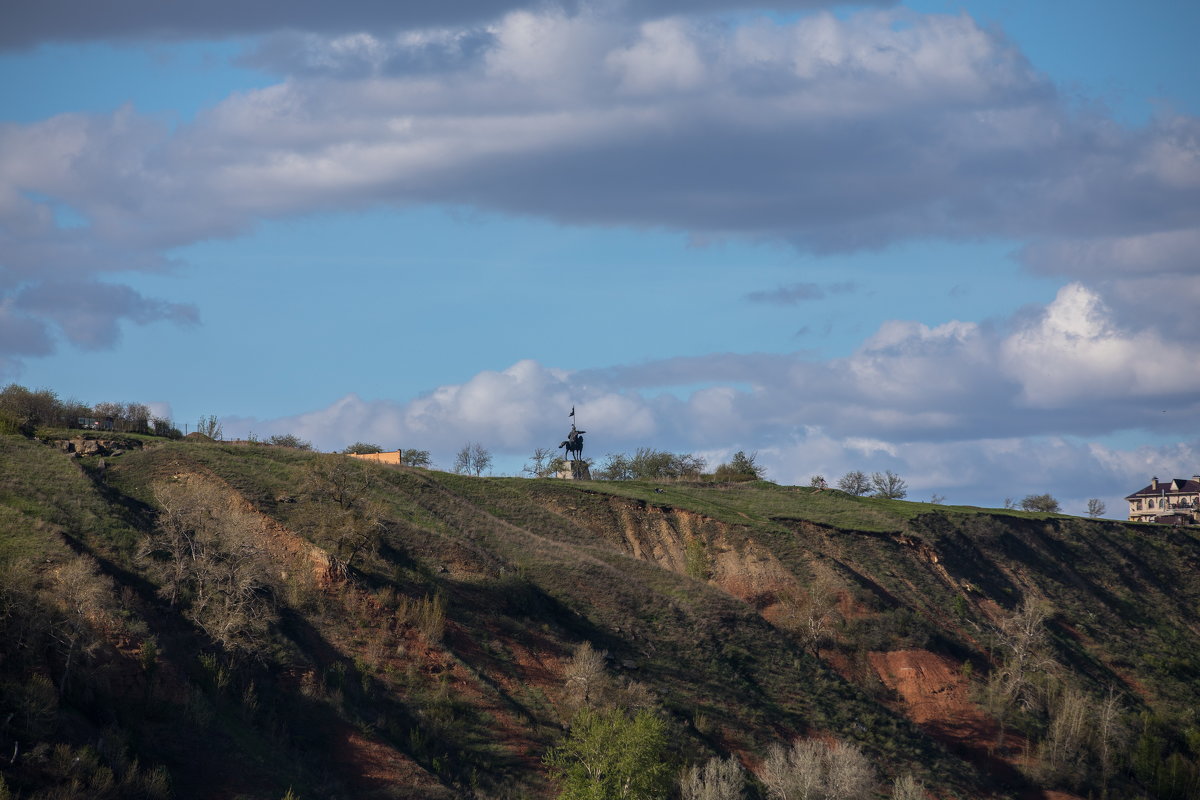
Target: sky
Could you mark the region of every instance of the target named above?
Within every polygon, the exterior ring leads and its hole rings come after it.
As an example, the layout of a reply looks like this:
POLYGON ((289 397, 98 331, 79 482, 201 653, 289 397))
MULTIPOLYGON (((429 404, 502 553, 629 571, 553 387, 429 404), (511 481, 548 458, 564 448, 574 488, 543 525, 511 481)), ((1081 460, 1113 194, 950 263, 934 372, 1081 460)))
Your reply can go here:
POLYGON ((360 441, 429 451, 442 469, 468 441, 492 451, 495 474, 518 474, 534 451, 564 439, 574 407, 589 458, 646 447, 699 454, 713 467, 743 449, 780 484, 892 469, 907 481, 910 499, 987 506, 1048 491, 1074 514, 1095 496, 1123 518, 1122 497, 1159 478, 1200 473, 1200 254, 1200 5, 1169 0, 921 0, 848 4, 815 0, 511 0, 172 4, 139 0, 114 5, 46 0, 6 8, 0 28, 0 382, 55 390, 64 400, 143 402, 182 428, 216 414, 227 438, 293 433, 328 451, 360 441))

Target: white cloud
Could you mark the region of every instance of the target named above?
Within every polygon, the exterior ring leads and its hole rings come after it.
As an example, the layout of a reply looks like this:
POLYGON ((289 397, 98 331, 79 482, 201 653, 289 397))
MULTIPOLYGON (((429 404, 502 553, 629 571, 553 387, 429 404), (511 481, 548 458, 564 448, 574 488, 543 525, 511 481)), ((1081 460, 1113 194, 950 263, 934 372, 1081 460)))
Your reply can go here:
POLYGON ((1062 288, 1039 320, 1014 334, 1003 343, 1000 354, 1005 370, 1022 384, 1022 401, 1034 407, 1063 407, 1072 403, 1083 404, 1100 397, 1110 401, 1125 397, 1144 398, 1200 393, 1200 369, 1196 369, 1196 350, 1185 342, 1163 341, 1153 330, 1121 331, 1111 323, 1109 310, 1095 292, 1075 282, 1062 288))
POLYGON ((707 79, 707 68, 694 35, 680 19, 674 18, 643 23, 638 38, 632 45, 614 50, 605 57, 605 66, 618 76, 620 91, 643 95, 692 90, 700 87, 707 79))
POLYGON ((1102 497, 1113 511, 1145 473, 1190 473, 1200 467, 1200 442, 1124 450, 1100 443, 1110 435, 1142 429, 1194 440, 1200 415, 1200 372, 1177 369, 1186 352, 1156 339, 1152 332, 1116 327, 1101 297, 1080 284, 1070 284, 1046 307, 990 327, 952 321, 933 327, 901 320, 887 323, 848 358, 822 362, 807 357, 723 354, 577 372, 552 369, 526 359, 502 371, 484 371, 460 384, 446 385, 406 403, 366 402, 353 395, 312 414, 252 425, 257 430, 298 433, 326 448, 340 448, 356 440, 427 449, 444 465, 465 441, 478 441, 509 457, 527 456, 537 447, 554 447, 568 431, 567 411, 574 406, 591 458, 648 446, 724 458, 737 449, 757 452, 775 481, 802 484, 818 472, 832 480, 852 469, 897 471, 907 479, 914 500, 942 493, 952 502, 1000 504, 1004 499, 1049 491, 1082 507, 1088 497, 1102 497), (1143 347, 1174 370, 1139 365, 1143 347))
MULTIPOLYGON (((529 9, 504 3, 475 6, 469 25, 445 18, 430 27, 367 34, 314 22, 295 73, 276 86, 238 93, 175 129, 126 107, 109 114, 74 114, 0 128, 0 292, 25 294, 23 335, 0 343, 3 354, 34 353, 32 326, 47 325, 84 346, 114 342, 119 319, 191 321, 195 312, 182 304, 139 297, 84 324, 35 300, 51 285, 69 281, 114 285, 124 271, 170 269, 169 249, 206 239, 239 235, 267 218, 376 205, 455 204, 574 223, 681 229, 700 236, 766 237, 821 251, 883 246, 904 240, 1006 237, 1033 242, 1024 257, 1042 272, 1109 279, 1105 328, 1078 330, 1092 305, 1064 295, 1035 327, 1023 327, 1001 348, 993 332, 959 321, 929 328, 900 322, 885 327, 852 358, 826 366, 790 359, 774 374, 743 358, 725 358, 718 375, 742 371, 758 389, 691 400, 695 425, 708 425, 717 405, 787 425, 798 413, 774 399, 818 379, 832 411, 815 399, 796 404, 837 422, 865 421, 873 431, 911 425, 921 435, 962 427, 967 401, 1012 396, 1015 386, 1029 404, 1052 407, 1098 390, 1139 397, 1192 390, 1170 335, 1196 331, 1194 308, 1181 299, 1198 293, 1194 258, 1200 197, 1198 120, 1177 115, 1131 129, 1099 117, 1074 114, 1010 41, 964 16, 921 15, 902 9, 731 24, 668 14, 682 4, 662 1, 653 15, 619 3, 529 9), (1156 306, 1125 276, 1179 278, 1156 306), (55 206, 67 206, 87 224, 67 228, 55 223, 55 206), (1137 355, 1151 346, 1165 348, 1157 365, 1137 355)), ((430 397, 426 415, 451 402, 469 420, 470 392, 458 398, 430 397)), ((804 285, 795 283, 761 299, 799 300, 804 285)), ((719 368, 716 357, 670 369, 719 368)), ((534 422, 514 416, 511 430, 526 433, 534 422)))

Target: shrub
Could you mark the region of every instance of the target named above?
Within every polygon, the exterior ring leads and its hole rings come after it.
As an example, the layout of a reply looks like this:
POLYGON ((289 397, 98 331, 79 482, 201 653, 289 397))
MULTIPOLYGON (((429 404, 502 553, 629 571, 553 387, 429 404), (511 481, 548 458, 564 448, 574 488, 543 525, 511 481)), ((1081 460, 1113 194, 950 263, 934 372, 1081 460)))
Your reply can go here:
POLYGON ((684 771, 680 781, 681 800, 742 800, 746 797, 745 790, 746 779, 744 770, 733 756, 723 760, 718 757, 712 758, 702 766, 694 766, 684 771))
POLYGON ((279 434, 273 435, 266 440, 266 443, 275 446, 288 447, 303 450, 313 450, 311 442, 300 439, 297 435, 290 434, 279 434))
POLYGON ((550 751, 545 758, 551 778, 561 786, 560 800, 603 800, 621 798, 632 800, 655 800, 669 795, 673 775, 667 761, 668 742, 665 722, 647 709, 631 715, 620 708, 597 712, 584 708, 576 716, 564 741, 550 751))
POLYGON ((856 470, 847 473, 839 479, 837 486, 840 490, 845 492, 854 496, 862 496, 870 492, 871 484, 869 477, 862 471, 856 470))
POLYGON ((757 452, 748 455, 743 451, 737 451, 728 463, 719 465, 714 473, 714 478, 720 481, 740 481, 761 479, 765 472, 764 468, 756 463, 757 452))
POLYGON ((383 448, 376 444, 361 442, 357 442, 343 449, 344 454, 368 454, 383 453, 383 448))
POLYGON ((1047 493, 1038 495, 1029 495, 1022 499, 1019 505, 1022 510, 1029 511, 1047 513, 1060 513, 1060 504, 1054 497, 1047 493))
POLYGON ((876 472, 872 474, 871 483, 875 497, 889 499, 902 499, 907 496, 907 484, 902 478, 888 469, 883 473, 876 472))

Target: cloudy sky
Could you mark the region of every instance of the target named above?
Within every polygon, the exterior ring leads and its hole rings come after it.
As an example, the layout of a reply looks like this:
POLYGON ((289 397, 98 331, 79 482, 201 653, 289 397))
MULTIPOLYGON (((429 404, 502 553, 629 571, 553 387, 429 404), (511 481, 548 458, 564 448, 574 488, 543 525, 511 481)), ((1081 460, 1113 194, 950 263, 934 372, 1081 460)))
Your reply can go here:
POLYGON ((1200 5, 1169 0, 926 0, 849 4, 812 0, 511 0, 269 3, 45 0, 8 7, 0 27, 0 381, 54 389, 65 398, 147 402, 182 426, 216 413, 228 437, 293 432, 328 450, 361 440, 430 450, 443 467, 467 440, 490 447, 499 473, 515 474, 535 448, 559 443, 575 406, 592 456, 644 446, 703 454, 713 466, 736 450, 756 451, 774 481, 806 484, 811 475, 892 469, 909 481, 910 498, 992 506, 1047 491, 1076 513, 1094 496, 1121 515, 1120 497, 1159 477, 1200 473, 1200 49, 1200 5))

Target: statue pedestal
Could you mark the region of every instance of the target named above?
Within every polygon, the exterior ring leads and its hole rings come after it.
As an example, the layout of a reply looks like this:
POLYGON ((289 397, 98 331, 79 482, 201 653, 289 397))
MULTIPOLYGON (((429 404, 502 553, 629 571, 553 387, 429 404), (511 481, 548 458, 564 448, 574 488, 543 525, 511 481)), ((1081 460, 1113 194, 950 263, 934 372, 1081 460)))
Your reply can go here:
POLYGON ((556 475, 557 478, 569 480, 591 480, 590 470, 586 461, 577 460, 568 461, 569 467, 561 470, 556 475))

